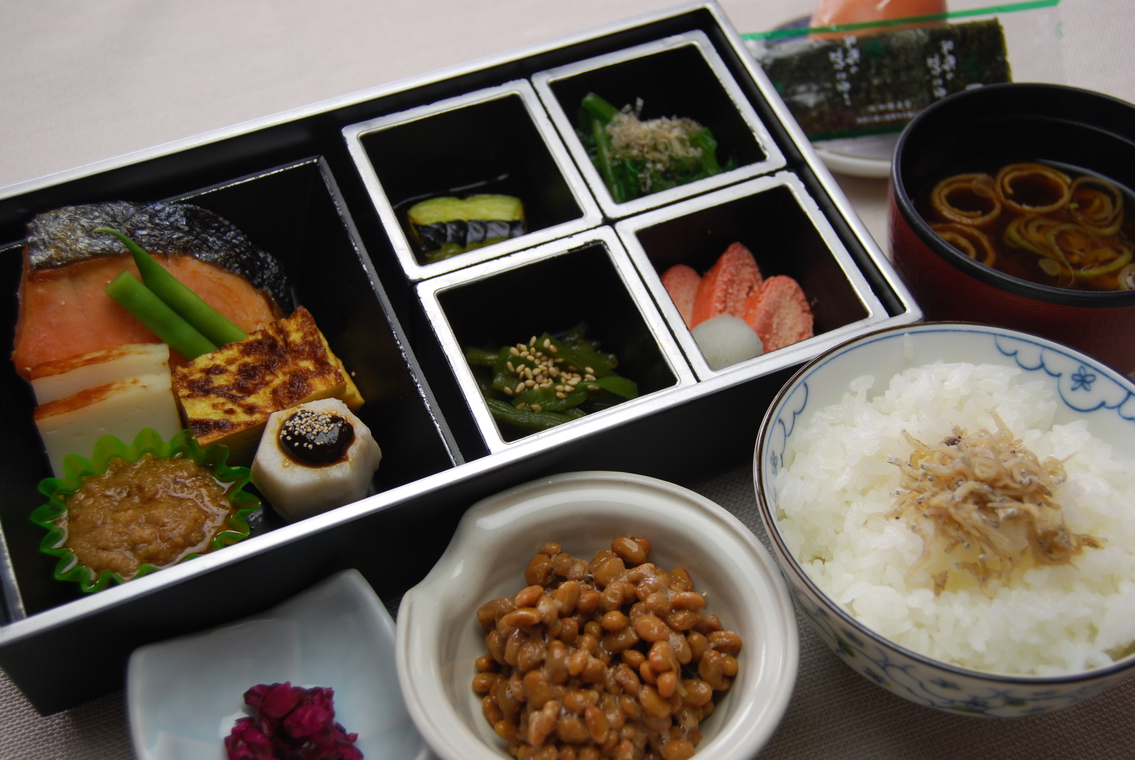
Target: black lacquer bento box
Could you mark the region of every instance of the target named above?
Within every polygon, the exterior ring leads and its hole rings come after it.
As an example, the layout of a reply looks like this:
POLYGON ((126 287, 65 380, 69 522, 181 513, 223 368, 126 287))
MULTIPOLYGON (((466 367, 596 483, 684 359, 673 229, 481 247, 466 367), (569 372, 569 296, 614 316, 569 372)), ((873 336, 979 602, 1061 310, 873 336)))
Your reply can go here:
POLYGON ((746 459, 768 402, 796 367, 849 337, 888 325, 918 321, 919 311, 716 4, 696 4, 464 69, 361 93, 354 101, 306 109, 96 167, 10 188, 0 200, 0 261, 5 325, 13 334, 25 225, 36 214, 59 207, 114 200, 186 200, 218 213, 279 259, 294 285, 296 302, 307 307, 367 399, 358 416, 373 430, 384 456, 367 498, 290 525, 267 510, 248 540, 91 595, 52 578, 53 559, 38 551, 43 532, 28 517, 44 501, 36 486, 51 471, 32 419, 34 396, 9 361, 0 369, 5 435, 0 440, 3 624, 0 628, 0 665, 41 713, 52 713, 122 687, 126 661, 135 647, 261 612, 341 569, 357 567, 392 610, 439 558, 464 510, 483 497, 532 478, 578 469, 622 470, 681 481, 746 459), (466 347, 527 341, 530 333, 566 331, 583 322, 620 360, 619 371, 637 382, 638 397, 538 433, 512 436, 497 426, 463 353, 466 347), (659 279, 667 267, 683 262, 703 272, 735 240, 749 246, 764 272, 794 276, 808 294, 815 320, 815 337, 724 369, 710 369, 659 279), (626 203, 615 203, 576 136, 575 117, 582 92, 601 89, 620 103, 642 98, 645 115, 681 113, 713 127, 718 144, 734 158, 727 172, 626 203), (404 209, 421 196, 470 188, 525 198, 527 233, 439 262, 424 261, 414 251, 404 209))

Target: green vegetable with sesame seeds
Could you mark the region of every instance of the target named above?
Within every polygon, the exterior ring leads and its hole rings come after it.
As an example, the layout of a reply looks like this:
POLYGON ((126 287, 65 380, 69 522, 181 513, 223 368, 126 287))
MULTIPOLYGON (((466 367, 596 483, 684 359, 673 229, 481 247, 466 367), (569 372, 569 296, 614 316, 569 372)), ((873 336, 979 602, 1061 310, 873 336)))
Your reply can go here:
POLYGON ((581 325, 558 337, 545 333, 528 341, 494 350, 474 347, 466 349, 466 359, 473 368, 491 412, 506 434, 523 434, 546 429, 637 397, 639 389, 634 381, 621 376, 615 371, 618 361, 615 355, 599 351, 595 343, 584 338, 586 328, 581 325))
POLYGON ((507 402, 492 398, 485 399, 493 416, 498 422, 533 431, 548 429, 584 416, 583 413, 570 414, 547 411, 535 412, 528 409, 518 409, 507 402))

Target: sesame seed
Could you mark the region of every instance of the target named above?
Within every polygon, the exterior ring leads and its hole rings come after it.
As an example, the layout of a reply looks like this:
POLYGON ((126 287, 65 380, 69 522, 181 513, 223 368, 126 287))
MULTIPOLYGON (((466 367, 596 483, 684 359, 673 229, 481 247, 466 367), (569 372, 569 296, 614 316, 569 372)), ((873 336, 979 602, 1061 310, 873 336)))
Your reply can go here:
POLYGON ((335 458, 341 456, 354 438, 354 432, 350 422, 340 415, 328 412, 308 409, 299 409, 287 418, 280 427, 279 440, 282 448, 292 457, 302 451, 318 454, 317 458, 311 459, 305 457, 297 460, 309 464, 329 462, 335 458))

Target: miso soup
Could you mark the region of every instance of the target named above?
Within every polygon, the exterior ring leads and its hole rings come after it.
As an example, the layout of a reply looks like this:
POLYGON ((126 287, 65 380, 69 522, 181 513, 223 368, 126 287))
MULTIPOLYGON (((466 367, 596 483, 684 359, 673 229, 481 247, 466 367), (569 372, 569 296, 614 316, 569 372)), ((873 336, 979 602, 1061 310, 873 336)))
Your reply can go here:
POLYGON ((1135 198, 1129 189, 1100 176, 1065 166, 1023 162, 1009 164, 990 170, 956 174, 943 178, 921 197, 919 212, 943 240, 977 261, 1015 277, 1045 285, 1074 289, 1103 291, 1135 289, 1135 219, 1132 214, 1135 198))

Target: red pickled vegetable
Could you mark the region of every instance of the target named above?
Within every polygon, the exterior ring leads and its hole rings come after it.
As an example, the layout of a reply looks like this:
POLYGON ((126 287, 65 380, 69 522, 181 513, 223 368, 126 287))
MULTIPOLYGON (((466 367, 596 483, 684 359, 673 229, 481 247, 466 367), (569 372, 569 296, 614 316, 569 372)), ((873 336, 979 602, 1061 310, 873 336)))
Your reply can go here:
POLYGON ((254 709, 254 716, 238 719, 225 743, 228 760, 256 760, 261 757, 276 760, 363 760, 363 754, 354 745, 358 734, 348 732, 334 720, 333 689, 321 687, 305 689, 286 683, 262 684, 250 688, 244 695, 245 702, 254 709))
POLYGON ((224 740, 229 760, 251 760, 258 757, 271 757, 273 753, 272 741, 258 729, 251 718, 244 718, 237 721, 229 737, 224 740))

